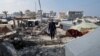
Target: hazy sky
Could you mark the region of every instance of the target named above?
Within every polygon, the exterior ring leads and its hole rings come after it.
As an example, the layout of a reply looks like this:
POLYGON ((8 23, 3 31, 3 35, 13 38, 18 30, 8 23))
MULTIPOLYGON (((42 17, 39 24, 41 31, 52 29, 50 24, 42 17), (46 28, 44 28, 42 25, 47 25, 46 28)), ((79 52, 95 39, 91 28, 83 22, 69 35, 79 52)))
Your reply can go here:
MULTIPOLYGON (((100 11, 99 13, 100 7, 100 0, 41 0, 42 9, 47 12, 50 12, 48 11, 53 10, 57 12, 62 11, 70 11, 68 10, 79 11, 77 10, 81 11, 85 11, 84 12, 85 15, 100 16, 100 11)), ((2 13, 2 11, 7 10, 5 11, 9 11, 9 13, 11 13, 15 11, 19 11, 23 10, 24 11, 28 9, 36 11, 35 10, 35 9, 38 10, 39 8, 38 4, 38 0, 0 0, 0 13, 2 13), (36 4, 36 8, 35 6, 36 4)))

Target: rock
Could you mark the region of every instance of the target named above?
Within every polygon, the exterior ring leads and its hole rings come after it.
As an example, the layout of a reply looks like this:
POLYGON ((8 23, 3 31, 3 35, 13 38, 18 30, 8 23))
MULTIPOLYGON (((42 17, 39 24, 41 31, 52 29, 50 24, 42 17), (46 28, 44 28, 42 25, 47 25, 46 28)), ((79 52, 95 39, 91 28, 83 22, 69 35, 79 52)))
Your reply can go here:
POLYGON ((64 48, 60 47, 53 47, 55 48, 47 47, 40 47, 36 46, 34 47, 30 47, 20 50, 19 53, 20 56, 65 56, 64 53, 64 48))
POLYGON ((0 45, 0 56, 17 56, 17 53, 15 49, 11 43, 7 42, 2 42, 0 45))
POLYGON ((18 55, 21 56, 36 56, 37 50, 38 52, 38 47, 36 45, 35 47, 33 46, 29 47, 25 47, 24 49, 18 51, 18 55))

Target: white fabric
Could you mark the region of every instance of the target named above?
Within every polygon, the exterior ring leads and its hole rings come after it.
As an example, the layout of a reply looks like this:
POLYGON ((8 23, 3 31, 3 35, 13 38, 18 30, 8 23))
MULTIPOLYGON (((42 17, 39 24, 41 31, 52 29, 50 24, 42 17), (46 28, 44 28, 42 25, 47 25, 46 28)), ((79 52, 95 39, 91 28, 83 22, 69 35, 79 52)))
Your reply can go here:
POLYGON ((100 42, 99 44, 100 40, 100 28, 97 29, 93 32, 87 34, 81 37, 77 38, 70 42, 66 44, 65 45, 65 52, 66 56, 100 56, 100 42))
POLYGON ((71 29, 75 29, 81 31, 82 28, 93 28, 94 29, 98 27, 97 25, 93 23, 88 23, 84 22, 78 25, 72 26, 71 29))

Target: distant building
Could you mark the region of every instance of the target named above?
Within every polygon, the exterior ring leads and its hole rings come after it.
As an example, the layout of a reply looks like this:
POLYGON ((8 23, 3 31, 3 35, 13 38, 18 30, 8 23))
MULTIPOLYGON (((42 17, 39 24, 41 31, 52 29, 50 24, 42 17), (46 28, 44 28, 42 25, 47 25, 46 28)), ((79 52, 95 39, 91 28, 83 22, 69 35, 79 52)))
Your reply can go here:
POLYGON ((68 14, 69 17, 67 17, 71 20, 75 20, 77 18, 82 18, 83 16, 83 11, 69 11, 68 14))
POLYGON ((52 11, 50 11, 50 17, 55 17, 56 16, 56 12, 52 11))
POLYGON ((7 19, 0 19, 0 24, 8 24, 8 23, 7 19))
POLYGON ((45 18, 49 18, 50 14, 51 13, 43 13, 43 17, 45 18))
POLYGON ((65 12, 60 12, 59 14, 59 18, 62 19, 68 18, 67 17, 67 16, 65 12))
POLYGON ((85 16, 82 18, 95 18, 92 16, 85 16))
POLYGON ((0 35, 4 33, 6 33, 12 31, 12 26, 9 24, 0 24, 0 35))
MULTIPOLYGON (((21 13, 19 12, 15 12, 11 15, 14 17, 21 17, 21 13)), ((24 14, 23 13, 23 15, 24 15, 24 14)))
POLYGON ((43 17, 46 18, 54 18, 56 16, 56 12, 52 11, 48 12, 50 13, 43 13, 43 17))
MULTIPOLYGON (((0 19, 6 19, 6 16, 4 14, 0 14, 0 19)), ((11 16, 12 18, 12 14, 7 14, 7 18, 8 20, 11 16)))
POLYGON ((37 11, 36 17, 41 19, 42 17, 42 10, 38 10, 38 13, 37 11))
POLYGON ((36 16, 36 12, 30 11, 31 10, 26 10, 25 13, 26 18, 27 17, 34 18, 35 20, 36 16))

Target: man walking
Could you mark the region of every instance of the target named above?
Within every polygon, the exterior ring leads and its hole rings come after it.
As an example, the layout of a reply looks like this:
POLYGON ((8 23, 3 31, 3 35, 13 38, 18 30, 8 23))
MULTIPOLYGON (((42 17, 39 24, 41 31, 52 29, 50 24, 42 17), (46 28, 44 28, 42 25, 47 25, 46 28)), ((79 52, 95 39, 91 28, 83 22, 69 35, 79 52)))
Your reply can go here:
POLYGON ((51 39, 54 39, 56 32, 56 26, 55 21, 54 23, 52 18, 51 21, 49 24, 49 29, 48 29, 50 33, 51 39))

